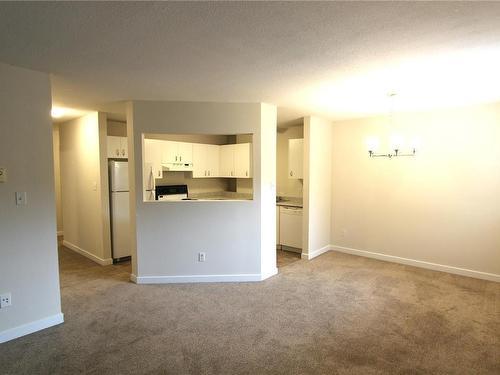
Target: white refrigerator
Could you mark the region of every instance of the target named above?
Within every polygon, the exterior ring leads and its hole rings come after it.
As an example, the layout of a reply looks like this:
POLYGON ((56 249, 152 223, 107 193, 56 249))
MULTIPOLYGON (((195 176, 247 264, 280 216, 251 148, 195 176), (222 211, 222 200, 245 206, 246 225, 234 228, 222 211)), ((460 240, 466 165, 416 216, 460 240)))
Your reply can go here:
POLYGON ((129 198, 128 161, 109 161, 110 188, 111 220, 112 248, 112 256, 114 261, 122 260, 120 259, 131 256, 130 243, 130 223, 129 198))

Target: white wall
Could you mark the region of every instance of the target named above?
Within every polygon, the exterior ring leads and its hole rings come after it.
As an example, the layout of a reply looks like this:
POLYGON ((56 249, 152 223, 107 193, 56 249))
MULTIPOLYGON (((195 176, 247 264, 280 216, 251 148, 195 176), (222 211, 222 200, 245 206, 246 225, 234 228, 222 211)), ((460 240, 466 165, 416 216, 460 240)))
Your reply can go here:
POLYGON ((115 136, 126 137, 127 135, 127 126, 126 122, 116 121, 108 119, 107 121, 106 134, 107 135, 111 136, 115 136))
POLYGON ((256 280, 276 272, 275 257, 266 260, 272 264, 262 264, 262 255, 275 246, 274 238, 262 233, 263 217, 268 216, 274 227, 275 213, 274 167, 261 168, 265 158, 269 157, 270 163, 274 163, 276 141, 275 136, 269 135, 269 126, 276 132, 275 107, 258 104, 195 103, 171 102, 152 102, 139 101, 128 104, 128 134, 134 134, 129 143, 129 165, 136 173, 131 175, 132 195, 131 214, 136 220, 136 233, 137 256, 133 258, 133 271, 139 283, 150 282, 256 280), (185 202, 164 202, 152 204, 143 202, 142 191, 135 188, 142 186, 142 133, 253 134, 254 200, 243 201, 185 202), (197 262, 197 254, 201 251, 207 252, 207 260, 203 263, 197 262), (270 201, 269 208, 262 203, 270 201), (264 143, 267 149, 260 149, 264 143), (272 137, 271 146, 268 137, 272 137))
MULTIPOLYGON (((261 273, 264 278, 272 275, 277 272, 276 265, 276 182, 276 152, 277 122, 277 110, 276 106, 267 104, 261 104, 261 111, 260 148, 256 148, 261 155, 257 158, 261 160, 260 167, 260 190, 261 220, 260 224, 261 230, 261 273)), ((239 188, 240 192, 243 189, 239 188)))
POLYGON ((103 265, 112 263, 109 224, 109 201, 107 180, 106 143, 106 119, 104 114, 94 112, 82 117, 60 124, 60 149, 61 183, 64 236, 64 245, 103 265))
POLYGON ((277 139, 277 192, 278 196, 296 197, 302 198, 303 192, 303 180, 288 178, 288 165, 289 139, 298 139, 304 137, 304 129, 303 125, 287 128, 278 130, 277 139))
POLYGON ((302 258, 309 259, 329 250, 331 238, 331 213, 332 205, 331 200, 332 182, 331 178, 332 164, 332 123, 323 119, 315 117, 304 117, 304 169, 303 224, 303 243, 302 258))
POLYGON ((500 280, 500 104, 459 109, 396 115, 396 129, 387 129, 387 118, 381 117, 335 123, 332 139, 333 160, 332 219, 332 242, 339 250, 386 259, 414 264, 472 276, 500 280), (364 140, 370 136, 388 137, 393 133, 421 137, 421 146, 415 158, 368 158, 364 140))
POLYGON ((62 206, 61 195, 60 170, 60 161, 59 138, 59 124, 53 124, 53 148, 54 170, 54 179, 55 189, 56 207, 57 231, 58 235, 62 235, 63 233, 62 206))
POLYGON ((0 64, 0 80, 2 87, 0 91, 0 165, 8 170, 7 183, 0 183, 0 293, 12 292, 12 306, 0 310, 0 343, 19 336, 63 322, 63 317, 61 313, 57 251, 55 201, 52 144, 52 123, 50 118, 51 98, 49 75, 0 64), (15 191, 27 192, 27 206, 15 206, 15 191))

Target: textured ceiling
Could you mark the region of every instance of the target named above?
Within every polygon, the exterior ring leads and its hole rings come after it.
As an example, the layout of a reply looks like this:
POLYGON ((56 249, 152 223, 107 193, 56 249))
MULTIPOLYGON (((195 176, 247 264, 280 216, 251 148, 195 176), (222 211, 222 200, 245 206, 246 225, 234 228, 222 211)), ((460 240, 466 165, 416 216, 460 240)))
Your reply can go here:
POLYGON ((282 3, 274 2, 134 3, 103 2, 99 3, 0 3, 0 62, 52 73, 54 103, 77 108, 120 110, 120 106, 109 103, 130 99, 154 99, 188 101, 270 102, 279 105, 279 121, 286 123, 306 114, 317 114, 336 119, 364 116, 385 112, 386 94, 390 91, 399 91, 413 100, 424 99, 425 93, 438 93, 421 102, 422 109, 446 96, 444 86, 467 79, 466 95, 455 103, 444 100, 443 105, 466 104, 470 102, 500 100, 500 84, 477 95, 486 83, 477 84, 469 75, 482 70, 481 80, 496 80, 481 65, 481 61, 500 62, 498 44, 500 40, 500 3, 458 2, 418 2, 282 3), (447 67, 456 62, 452 77, 447 67))

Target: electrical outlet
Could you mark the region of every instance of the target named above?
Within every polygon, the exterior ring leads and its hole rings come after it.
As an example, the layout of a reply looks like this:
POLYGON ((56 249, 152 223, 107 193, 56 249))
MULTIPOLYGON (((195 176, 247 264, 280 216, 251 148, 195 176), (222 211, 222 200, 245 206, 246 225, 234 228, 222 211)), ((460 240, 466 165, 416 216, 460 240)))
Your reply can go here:
POLYGON ((15 193, 16 201, 16 205, 27 205, 27 193, 25 192, 17 192, 15 193))
POLYGON ((199 252, 198 255, 198 261, 201 262, 205 262, 206 258, 206 253, 204 252, 199 252))
POLYGON ((11 293, 6 293, 1 295, 0 296, 0 308, 4 308, 12 305, 12 302, 11 293))

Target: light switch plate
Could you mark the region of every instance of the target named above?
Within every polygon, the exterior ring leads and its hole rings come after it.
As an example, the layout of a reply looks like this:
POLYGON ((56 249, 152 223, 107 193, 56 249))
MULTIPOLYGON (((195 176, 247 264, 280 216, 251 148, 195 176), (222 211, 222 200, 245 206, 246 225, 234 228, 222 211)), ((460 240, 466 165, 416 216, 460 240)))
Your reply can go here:
POLYGON ((26 205, 27 203, 27 196, 26 192, 17 192, 15 193, 16 197, 16 205, 26 205))
POLYGON ((0 183, 3 183, 7 181, 7 172, 6 168, 2 167, 0 167, 0 183))

